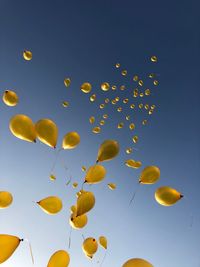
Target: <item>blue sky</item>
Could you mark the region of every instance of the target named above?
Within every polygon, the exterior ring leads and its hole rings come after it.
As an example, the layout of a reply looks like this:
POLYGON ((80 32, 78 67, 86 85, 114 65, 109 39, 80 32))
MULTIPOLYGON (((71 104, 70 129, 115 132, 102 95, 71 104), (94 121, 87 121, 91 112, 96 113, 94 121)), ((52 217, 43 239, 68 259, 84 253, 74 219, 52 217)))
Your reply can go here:
MULTIPOLYGON (((59 249, 65 249, 71 254, 71 266, 99 266, 104 252, 100 247, 92 262, 86 258, 81 249, 82 235, 98 237, 104 234, 108 239, 108 252, 103 267, 120 267, 129 258, 140 257, 150 261, 156 267, 195 267, 200 266, 199 248, 200 244, 199 187, 199 103, 200 97, 198 88, 199 30, 198 1, 165 2, 155 1, 47 1, 0 0, 0 82, 1 94, 8 89, 16 91, 20 99, 19 104, 13 108, 7 107, 2 101, 0 105, 1 126, 0 130, 1 160, 0 191, 7 190, 13 194, 14 202, 8 209, 0 210, 0 232, 27 238, 31 241, 36 267, 46 266, 49 258, 53 252, 59 249), (71 174, 73 181, 81 182, 84 176, 81 165, 90 166, 95 162, 99 145, 106 139, 117 139, 121 147, 120 155, 112 161, 103 163, 107 170, 107 177, 102 184, 85 187, 93 191, 96 197, 96 207, 88 214, 89 220, 88 225, 80 231, 72 231, 72 247, 68 250, 68 240, 70 228, 68 223, 69 207, 76 202, 75 194, 77 190, 65 184, 71 174), (9 121, 12 116, 21 113, 30 116, 34 122, 42 118, 49 118, 55 121, 59 129, 58 149, 61 144, 63 135, 70 131, 77 131, 81 137, 81 144, 74 151, 62 151, 55 170, 57 178, 55 182, 49 181, 49 173, 55 157, 55 151, 39 142, 32 144, 17 139, 9 132, 9 121), (160 166, 161 178, 157 184, 150 186, 141 186, 132 206, 127 205, 136 187, 140 171, 127 168, 123 162, 130 158, 141 161, 144 167, 148 165, 160 166), (116 111, 116 107, 110 104, 103 111, 97 107, 107 97, 119 96, 123 98, 128 97, 134 104, 143 103, 156 104, 156 110, 145 127, 141 125, 142 119, 151 117, 144 111, 133 111, 125 107, 121 115, 116 111), (180 191, 185 197, 173 207, 163 207, 158 205, 154 199, 154 192, 158 186, 169 185, 180 191), (55 216, 49 216, 32 203, 50 195, 57 195, 63 199, 64 209, 55 216), (146 85, 152 89, 152 97, 134 100, 130 94, 135 87, 132 77, 135 73, 143 77, 146 85), (99 121, 103 113, 108 113, 109 117, 100 135, 93 134, 88 119, 93 114, 99 121), (97 94, 97 102, 90 103, 89 96, 80 92, 80 85, 84 82, 89 82, 93 85, 92 92, 97 94), (105 81, 118 86, 125 84, 127 89, 107 92, 101 91, 100 84, 105 81), (159 87, 152 86, 146 75, 152 72, 158 73, 159 87), (136 126, 134 133, 130 132, 123 116, 130 115, 136 126), (23 60, 22 53, 25 49, 33 51, 33 59, 29 63, 23 60), (122 69, 127 69, 128 75, 124 78, 114 66, 117 61, 121 63, 122 69), (64 77, 70 77, 72 81, 70 88, 66 88, 63 83, 64 77), (107 187, 108 182, 115 182, 118 188, 111 192, 107 187), (136 133, 139 137, 139 143, 134 145, 130 138, 136 133), (126 124, 124 129, 118 130, 115 125, 123 120, 126 124), (130 146, 137 149, 130 155, 125 154, 125 149, 130 146), (158 63, 154 64, 150 62, 151 55, 157 55, 158 63), (68 109, 63 108, 61 103, 66 100, 71 104, 68 109), (67 172, 63 169, 62 160, 68 168, 67 172)), ((1 265, 7 267, 32 266, 27 246, 24 242, 7 262, 1 265)))

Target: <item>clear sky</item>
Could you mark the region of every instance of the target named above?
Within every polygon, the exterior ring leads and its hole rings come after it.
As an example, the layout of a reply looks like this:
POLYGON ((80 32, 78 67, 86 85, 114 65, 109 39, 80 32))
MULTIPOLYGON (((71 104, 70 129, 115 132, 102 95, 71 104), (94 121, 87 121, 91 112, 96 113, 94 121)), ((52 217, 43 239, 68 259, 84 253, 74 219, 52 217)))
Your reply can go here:
MULTIPOLYGON (((7 209, 0 210, 0 233, 16 235, 31 240, 36 267, 45 267, 52 253, 60 249, 66 249, 71 255, 71 267, 85 267, 98 266, 105 252, 100 247, 92 262, 86 258, 81 249, 82 237, 106 235, 108 241, 108 252, 103 267, 121 267, 128 258, 140 257, 149 261, 156 267, 200 267, 200 224, 199 205, 200 201, 199 162, 199 114, 200 95, 199 90, 199 46, 200 42, 199 23, 199 1, 130 1, 108 0, 96 1, 86 0, 30 1, 0 0, 0 85, 1 95, 8 89, 16 91, 20 100, 18 106, 11 108, 0 102, 0 140, 1 154, 0 191, 6 190, 12 193, 14 198, 13 204, 7 209), (101 184, 84 187, 93 191, 96 197, 96 205, 88 215, 89 219, 88 225, 81 230, 73 231, 71 248, 67 249, 70 229, 68 222, 69 208, 76 200, 75 194, 79 188, 84 176, 81 165, 90 166, 95 162, 99 145, 106 139, 116 139, 121 145, 120 155, 112 161, 103 163, 107 170, 107 177, 101 184), (9 130, 9 119, 16 114, 25 114, 31 117, 34 122, 42 118, 49 118, 55 121, 59 129, 58 149, 60 147, 64 134, 70 131, 77 131, 81 137, 81 144, 74 150, 61 152, 55 171, 57 179, 53 183, 49 178, 50 170, 55 158, 55 150, 39 142, 33 144, 20 140, 13 136, 9 130), (133 205, 129 206, 130 199, 136 188, 141 169, 135 170, 126 167, 123 162, 130 158, 141 161, 144 167, 150 165, 160 166, 161 178, 157 184, 150 186, 141 186, 137 194, 133 205), (110 104, 102 111, 98 106, 106 97, 113 98, 113 96, 129 97, 131 103, 147 103, 157 105, 154 114, 150 116, 145 111, 131 110, 126 106, 121 114, 116 111, 117 107, 110 104), (156 188, 165 185, 173 187, 186 196, 173 207, 162 207, 153 199, 156 188), (56 195, 62 198, 64 206, 62 211, 54 216, 46 215, 34 202, 51 195, 56 195), (152 88, 152 96, 133 100, 132 91, 136 86, 132 80, 134 73, 144 78, 145 86, 152 88), (103 113, 110 115, 100 135, 92 134, 88 118, 93 114, 99 122, 103 113), (97 94, 97 102, 91 103, 88 95, 82 93, 79 86, 84 82, 90 82, 93 87, 92 92, 97 94), (125 84, 127 88, 123 91, 102 92, 99 85, 105 81, 118 86, 125 84), (146 75, 152 72, 158 73, 159 86, 153 87, 146 75), (22 53, 25 49, 33 51, 33 59, 29 63, 23 60, 22 53), (129 73, 124 78, 114 66, 118 61, 129 73), (77 181, 80 185, 77 190, 65 185, 71 174, 73 182, 77 181), (136 125, 134 133, 128 129, 128 122, 124 119, 127 114, 136 125), (67 89, 62 82, 66 76, 71 78, 71 86, 67 89), (107 187, 108 182, 116 183, 117 189, 111 192, 107 187), (134 145, 130 138, 136 133, 139 137, 138 144, 134 145), (128 147, 135 147, 133 154, 127 155, 124 150, 128 147), (150 60, 151 55, 157 55, 159 63, 153 64, 150 60), (120 130, 115 127, 122 120, 126 126, 120 130), (71 104, 68 108, 64 108, 61 103, 66 100, 71 104), (145 118, 149 118, 149 122, 145 127, 140 123, 145 118), (62 162, 68 167, 67 173, 62 162)), ((7 267, 27 267, 32 266, 27 244, 22 243, 11 258, 1 266, 7 267)))

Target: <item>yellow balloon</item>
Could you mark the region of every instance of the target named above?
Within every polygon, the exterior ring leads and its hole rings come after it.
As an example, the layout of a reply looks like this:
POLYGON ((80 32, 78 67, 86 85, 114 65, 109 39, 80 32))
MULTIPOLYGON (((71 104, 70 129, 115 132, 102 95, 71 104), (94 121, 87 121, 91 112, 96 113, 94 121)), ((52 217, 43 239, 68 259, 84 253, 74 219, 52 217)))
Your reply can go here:
POLYGON ((84 173, 87 169, 85 166, 82 166, 81 169, 84 173))
POLYGON ((105 249, 107 249, 107 240, 105 236, 100 236, 99 239, 99 244, 105 249))
POLYGON ((132 152, 132 148, 127 148, 126 151, 127 154, 131 154, 132 152))
POLYGON ((156 87, 159 83, 158 80, 154 80, 153 83, 156 87))
POLYGON ((88 212, 94 207, 95 203, 95 197, 93 193, 91 192, 84 191, 84 192, 79 195, 77 199, 77 216, 83 215, 84 214, 88 212))
POLYGON ((0 234, 0 264, 4 262, 11 257, 14 252, 17 248, 22 240, 15 236, 3 234, 0 234))
POLYGON ((121 76, 126 76, 127 74, 127 70, 122 70, 121 74, 123 75, 121 76))
POLYGON ((17 114, 11 118, 9 126, 10 130, 14 136, 15 136, 20 139, 30 142, 36 142, 36 132, 34 124, 31 119, 27 116, 22 114, 17 114))
POLYGON ((97 239, 95 239, 91 237, 90 237, 86 239, 85 239, 82 245, 83 253, 84 251, 85 255, 91 258, 93 257, 93 256, 96 252, 98 248, 98 244, 96 240, 97 239))
POLYGON ((118 112, 122 112, 122 107, 118 107, 117 110, 118 112))
POLYGON ((129 260, 125 263, 124 263, 122 267, 153 267, 153 265, 146 261, 146 260, 138 258, 134 258, 136 259, 131 259, 129 260))
POLYGON ((89 169, 87 171, 85 178, 85 182, 89 184, 95 184, 100 182, 105 178, 106 174, 106 170, 104 166, 100 165, 96 165, 89 167, 89 169))
POLYGON ((116 90, 118 88, 114 85, 110 88, 112 88, 112 90, 116 90))
POLYGON ((75 229, 80 229, 82 228, 87 224, 88 220, 87 215, 85 214, 83 214, 79 216, 75 216, 72 214, 69 221, 70 225, 75 229))
POLYGON ((119 144, 117 141, 113 140, 105 140, 100 146, 98 151, 97 162, 100 162, 110 160, 117 156, 119 152, 120 149, 119 144))
POLYGON ((49 261, 47 267, 68 267, 70 262, 70 257, 68 253, 64 250, 59 250, 57 251, 51 256, 49 261))
POLYGON ((62 104, 64 108, 65 107, 68 107, 69 106, 69 102, 65 101, 64 100, 62 104))
POLYGON ((139 182, 143 184, 153 184, 157 182, 159 180, 160 176, 160 169, 158 167, 154 166, 148 166, 146 167, 142 170, 142 171, 140 175, 139 182))
POLYGON ((101 104, 99 105, 100 109, 103 109, 105 106, 105 104, 101 104))
POLYGON ((50 174, 50 177, 49 177, 51 181, 55 181, 56 180, 56 176, 52 174, 50 174))
POLYGON ((57 213, 61 211, 62 207, 62 202, 60 198, 55 196, 49 196, 51 197, 46 197, 48 198, 43 199, 36 203, 41 207, 42 210, 48 214, 51 214, 52 215, 57 213))
POLYGON ((64 85, 67 87, 69 87, 71 83, 71 79, 69 78, 65 78, 64 81, 64 85))
POLYGON ((118 68, 120 68, 120 63, 116 63, 115 67, 118 68))
POLYGON ((132 122, 129 126, 130 130, 134 130, 135 128, 135 124, 133 123, 132 122))
POLYGON ((96 94, 94 94, 90 96, 90 101, 93 102, 96 100, 96 94))
POLYGON ((62 146, 63 149, 74 149, 80 142, 80 137, 78 133, 76 132, 70 132, 66 134, 63 139, 62 146))
POLYGON ((85 93, 90 93, 90 92, 92 89, 92 85, 90 83, 86 82, 82 84, 81 87, 81 91, 85 93))
POLYGON ((119 129, 123 128, 124 124, 125 123, 121 122, 117 125, 118 130, 119 129))
POLYGON ((142 123, 144 125, 148 124, 147 123, 147 120, 143 120, 142 123))
POLYGON ((96 128, 95 126, 92 130, 93 133, 100 133, 101 131, 101 129, 98 125, 96 128))
POLYGON ((3 99, 2 97, 4 103, 8 106, 16 106, 18 103, 18 98, 17 94, 13 91, 9 90, 6 90, 3 95, 3 99))
POLYGON ((130 159, 126 161, 125 164, 127 166, 131 168, 133 168, 137 169, 141 167, 142 165, 143 164, 139 161, 136 161, 132 159, 130 159))
POLYGON ((72 184, 73 188, 75 188, 79 185, 77 184, 79 183, 75 182, 72 184))
POLYGON ((138 141, 138 136, 133 136, 132 140, 133 140, 134 143, 137 143, 138 141))
POLYGON ((107 119, 108 117, 107 113, 106 115, 105 113, 103 116, 104 119, 107 119))
POLYGON ((157 57, 156 56, 152 56, 151 59, 152 62, 157 62, 157 57))
POLYGON ((133 81, 138 81, 139 78, 136 74, 133 78, 133 81))
POLYGON ((30 61, 32 58, 32 52, 27 50, 23 51, 23 58, 28 61, 30 61))
POLYGON ((155 193, 155 198, 157 202, 161 205, 166 206, 171 206, 173 205, 183 197, 183 195, 181 193, 174 189, 170 187, 166 186, 165 186, 157 189, 155 193))
POLYGON ((105 122, 104 120, 101 120, 99 124, 102 126, 106 123, 105 122))
POLYGON ((116 184, 112 183, 109 183, 108 185, 109 189, 114 190, 116 189, 116 184))
POLYGON ((143 86, 143 81, 141 80, 139 80, 138 83, 140 86, 143 86))
POLYGON ((109 83, 105 82, 101 84, 101 89, 104 91, 108 91, 110 87, 109 83))
POLYGON ((150 95, 150 89, 146 89, 145 91, 145 95, 148 96, 150 95))
POLYGON ((4 191, 0 191, 0 209, 6 208, 12 204, 13 200, 12 194, 8 192, 4 191))
POLYGON ((121 85, 120 88, 121 91, 124 91, 126 89, 125 85, 121 85))
POLYGON ((51 147, 55 148, 57 143, 58 133, 58 129, 56 125, 52 120, 48 119, 40 119, 35 125, 36 130, 38 139, 45 144, 51 147))

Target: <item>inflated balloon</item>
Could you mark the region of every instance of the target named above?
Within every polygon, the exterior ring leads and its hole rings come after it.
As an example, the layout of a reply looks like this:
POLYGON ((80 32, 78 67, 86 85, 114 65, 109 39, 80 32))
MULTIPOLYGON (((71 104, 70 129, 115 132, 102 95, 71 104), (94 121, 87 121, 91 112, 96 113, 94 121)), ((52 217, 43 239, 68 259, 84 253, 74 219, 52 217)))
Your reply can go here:
POLYGON ((130 130, 134 130, 135 128, 135 124, 133 123, 132 122, 129 126, 130 130))
POLYGON ((83 83, 81 86, 81 91, 85 93, 90 93, 90 92, 92 89, 92 85, 90 83, 86 82, 87 83, 83 83))
POLYGON ((71 79, 69 78, 65 78, 64 81, 64 85, 67 87, 69 87, 71 83, 71 79))
POLYGON ((0 191, 0 209, 6 208, 12 204, 13 200, 12 194, 6 191, 0 191))
POLYGON ((120 63, 116 63, 115 67, 118 68, 120 68, 120 63))
POLYGON ((90 96, 90 101, 93 102, 96 100, 96 94, 94 94, 90 96))
POLYGON ((183 197, 183 195, 175 189, 167 186, 163 186, 163 187, 158 188, 155 193, 155 198, 157 202, 161 205, 166 206, 171 206, 173 205, 183 197))
POLYGON ((105 122, 104 120, 101 120, 99 124, 102 126, 106 123, 105 122))
POLYGON ((157 57, 156 56, 152 56, 151 59, 152 62, 157 62, 157 57))
POLYGON ((95 239, 91 237, 90 237, 86 239, 85 239, 82 245, 83 253, 84 251, 85 255, 91 258, 93 257, 93 256, 96 252, 98 248, 98 244, 96 240, 97 239, 95 239))
POLYGON ((143 81, 141 80, 139 80, 138 83, 140 86, 143 86, 143 81))
POLYGON ((149 109, 149 105, 147 104, 146 103, 144 107, 147 111, 149 109))
POLYGON ((105 104, 103 103, 101 104, 100 104, 99 108, 100 106, 100 110, 101 109, 105 108, 105 104))
POLYGON ((140 94, 140 97, 144 97, 144 93, 142 91, 140 94))
POLYGON ((94 124, 95 120, 95 117, 93 116, 92 115, 89 119, 90 124, 94 124))
POLYGON ((154 110, 156 106, 155 105, 151 105, 151 109, 154 110))
POLYGON ((72 184, 73 188, 75 188, 79 185, 77 184, 79 183, 75 182, 72 184))
POLYGON ((143 108, 143 104, 141 103, 137 106, 141 109, 143 108))
POLYGON ((17 94, 13 91, 9 90, 6 90, 3 95, 3 99, 2 97, 4 103, 8 106, 16 106, 18 103, 18 98, 17 94))
POLYGON ((126 89, 125 85, 121 85, 120 88, 121 91, 124 91, 126 89))
POLYGON ((69 106, 69 102, 65 101, 64 100, 62 104, 64 108, 65 107, 68 107, 69 106))
POLYGON ((159 83, 158 80, 154 80, 153 83, 156 87, 159 83))
POLYGON ((52 174, 50 174, 50 177, 49 177, 51 181, 55 181, 56 180, 56 176, 52 174))
POLYGON ((123 103, 126 104, 128 103, 129 99, 127 98, 123 100, 123 103))
POLYGON ((99 239, 99 244, 105 249, 107 249, 107 240, 105 236, 100 236, 99 239))
POLYGON ((23 240, 18 238, 18 237, 10 235, 2 234, 0 234, 0 264, 4 262, 11 257, 15 250, 16 250, 20 243, 20 241, 24 241, 23 240))
POLYGON ((150 89, 146 89, 145 91, 145 95, 148 96, 150 95, 150 89))
POLYGON ((111 102, 114 106, 117 102, 114 98, 111 102))
POLYGON ((84 173, 87 169, 85 166, 82 166, 81 169, 84 173))
POLYGON ((109 83, 105 82, 101 84, 101 89, 104 91, 108 91, 110 87, 109 83))
POLYGON ((88 220, 87 215, 85 214, 83 214, 79 216, 75 216, 72 214, 69 221, 70 225, 75 229, 80 229, 82 228, 87 224, 88 220))
POLYGON ((117 156, 119 152, 120 147, 118 142, 114 140, 105 140, 100 146, 98 151, 97 162, 100 162, 110 160, 117 156))
POLYGON ((108 186, 109 189, 114 190, 116 189, 116 184, 112 183, 109 183, 108 186))
POLYGON ((35 125, 36 130, 37 134, 37 138, 43 143, 51 147, 55 148, 57 143, 58 133, 58 129, 56 125, 52 120, 48 119, 40 119, 35 125))
POLYGON ((132 140, 133 140, 134 143, 137 143, 139 138, 137 137, 139 136, 133 136, 132 140))
POLYGON ((96 128, 95 126, 92 130, 93 133, 100 133, 101 131, 101 129, 98 125, 96 128))
POLYGON ((27 50, 23 51, 23 58, 28 61, 30 61, 32 58, 32 52, 27 50))
POLYGON ((155 76, 155 74, 151 73, 149 74, 149 78, 154 78, 155 76))
POLYGON ((122 112, 122 107, 118 107, 117 110, 118 112, 122 112))
POLYGON ((115 97, 116 102, 118 102, 120 99, 118 95, 117 97, 115 97))
POLYGON ((139 182, 143 184, 153 184, 157 182, 159 180, 160 176, 160 169, 156 166, 149 166, 145 167, 142 171, 140 175, 139 182))
POLYGON ((83 215, 84 214, 88 212, 94 207, 95 203, 95 197, 93 193, 91 192, 85 191, 79 195, 77 199, 77 216, 83 215))
POLYGON ((59 250, 57 251, 50 257, 47 267, 68 267, 70 262, 70 257, 68 253, 64 250, 59 250))
POLYGON ((121 76, 126 76, 127 74, 127 70, 122 70, 121 74, 123 75, 121 76))
POLYGON ((153 112, 153 110, 149 110, 148 114, 151 115, 153 112))
POLYGON ((136 74, 133 78, 133 81, 138 81, 139 78, 136 74))
POLYGON ((100 165, 96 165, 89 167, 89 169, 87 171, 85 178, 85 182, 89 184, 95 184, 100 182, 105 178, 106 174, 106 170, 104 166, 100 165))
POLYGON ((76 208, 75 204, 74 206, 73 204, 70 208, 71 213, 73 214, 74 213, 75 214, 77 209, 76 208))
POLYGON ((143 164, 139 161, 136 161, 132 159, 128 159, 130 160, 125 161, 125 165, 131 168, 137 169, 141 167, 142 165, 143 164))
POLYGON ((31 119, 27 116, 22 114, 18 114, 18 115, 13 116, 10 121, 9 128, 13 135, 20 139, 30 142, 36 142, 36 135, 37 135, 34 124, 31 119))
POLYGON ((78 146, 78 145, 80 142, 80 137, 78 133, 76 132, 70 132, 66 134, 63 139, 62 144, 62 148, 65 149, 73 149, 78 146))
POLYGON ((143 120, 142 123, 144 125, 148 124, 147 123, 147 120, 143 120))
POLYGON ((138 258, 133 258, 135 259, 131 259, 124 263, 122 267, 153 267, 153 265, 146 261, 146 260, 138 258))
POLYGON ((119 129, 120 129, 124 127, 124 123, 122 122, 118 124, 117 127, 119 129))
POLYGON ((135 104, 131 104, 130 107, 132 109, 136 108, 135 107, 135 104))
POLYGON ((62 202, 60 198, 55 196, 52 196, 48 197, 39 201, 40 202, 36 202, 41 208, 44 211, 48 214, 51 214, 52 215, 57 213, 61 211, 62 207, 62 202))
POLYGON ((130 116, 128 116, 130 115, 126 116, 126 120, 130 120, 130 116))
POLYGON ((127 148, 126 151, 127 154, 131 154, 132 152, 132 148, 127 148))
POLYGON ((110 88, 112 88, 112 90, 116 90, 118 88, 114 85, 110 88))
POLYGON ((108 117, 107 113, 106 115, 105 113, 103 116, 104 119, 107 119, 108 117))

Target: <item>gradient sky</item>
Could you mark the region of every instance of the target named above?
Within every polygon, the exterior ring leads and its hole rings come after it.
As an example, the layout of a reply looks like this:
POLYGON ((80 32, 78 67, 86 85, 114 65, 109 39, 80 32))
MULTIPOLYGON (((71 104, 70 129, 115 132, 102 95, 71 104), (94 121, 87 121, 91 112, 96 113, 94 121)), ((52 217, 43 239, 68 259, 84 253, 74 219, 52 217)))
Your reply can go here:
MULTIPOLYGON (((156 267, 200 267, 200 224, 199 205, 200 201, 199 158, 199 106, 200 100, 199 87, 199 54, 200 36, 199 1, 113 1, 109 0, 95 1, 88 0, 82 1, 50 1, 0 0, 0 80, 1 96, 6 89, 16 90, 20 100, 19 105, 13 108, 0 103, 0 116, 1 120, 0 133, 1 158, 0 191, 6 190, 13 194, 14 202, 8 209, 0 210, 0 233, 16 235, 31 240, 36 267, 46 266, 51 254, 60 249, 66 249, 70 254, 72 267, 86 267, 99 266, 105 252, 100 247, 92 262, 86 258, 81 250, 82 237, 105 235, 108 239, 108 252, 103 267, 119 267, 130 258, 140 257, 149 261, 156 267), (101 184, 85 187, 94 192, 96 197, 96 207, 88 214, 89 220, 88 225, 80 231, 73 230, 71 248, 68 249, 69 228, 68 219, 70 206, 75 203, 77 190, 65 185, 69 177, 80 184, 84 176, 81 165, 91 166, 95 161, 99 145, 106 139, 117 139, 121 146, 120 155, 112 161, 103 164, 107 169, 107 177, 101 184), (39 142, 35 144, 22 141, 13 136, 9 130, 9 119, 16 114, 25 114, 31 117, 34 122, 42 118, 49 118, 55 121, 59 129, 58 149, 61 144, 63 135, 70 131, 78 131, 81 137, 81 144, 74 150, 61 152, 55 171, 57 179, 53 182, 49 180, 50 170, 55 158, 55 150, 39 142), (144 166, 153 165, 159 166, 161 170, 161 179, 157 184, 150 186, 141 186, 137 194, 133 205, 129 206, 130 199, 136 188, 140 171, 127 168, 123 162, 130 158, 141 160, 144 166), (110 105, 102 111, 97 107, 107 97, 111 98, 118 95, 129 97, 135 104, 142 103, 156 104, 157 108, 151 117, 144 111, 132 111, 126 107, 121 115, 110 105), (161 207, 154 199, 155 188, 165 185, 174 187, 186 197, 172 207, 161 207), (55 216, 46 215, 34 202, 51 195, 56 195, 62 198, 64 205, 63 211, 55 216), (134 73, 144 77, 145 85, 152 87, 152 97, 134 100, 130 93, 136 87, 132 79, 134 73), (135 146, 131 141, 132 134, 127 126, 120 130, 116 129, 117 123, 128 114, 136 125, 135 134, 139 135, 139 142, 135 146), (100 135, 93 134, 88 119, 92 114, 99 120, 104 112, 110 116, 100 135), (98 95, 97 103, 89 103, 89 96, 80 92, 80 84, 89 81, 93 87, 92 92, 98 95), (99 85, 105 81, 118 86, 125 84, 128 88, 124 91, 102 92, 99 85), (152 72, 157 72, 160 85, 154 88, 145 77, 152 72), (23 60, 22 53, 25 49, 33 51, 33 59, 29 63, 23 60), (124 78, 114 66, 117 61, 121 63, 123 69, 127 69, 128 75, 124 78), (66 88, 63 83, 64 77, 70 77, 72 81, 70 88, 66 88), (107 187, 108 182, 117 183, 117 189, 111 192, 107 187), (137 148, 130 156, 125 153, 125 149, 130 146, 137 148), (150 60, 151 55, 157 55, 159 63, 153 64, 150 60), (149 125, 141 126, 141 120, 149 116, 149 125), (61 106, 64 100, 69 101, 70 106, 66 109, 61 106), (68 172, 63 167, 62 161, 68 168, 68 172)), ((32 266, 27 244, 22 242, 12 257, 1 266, 7 267, 25 267, 32 266)))

